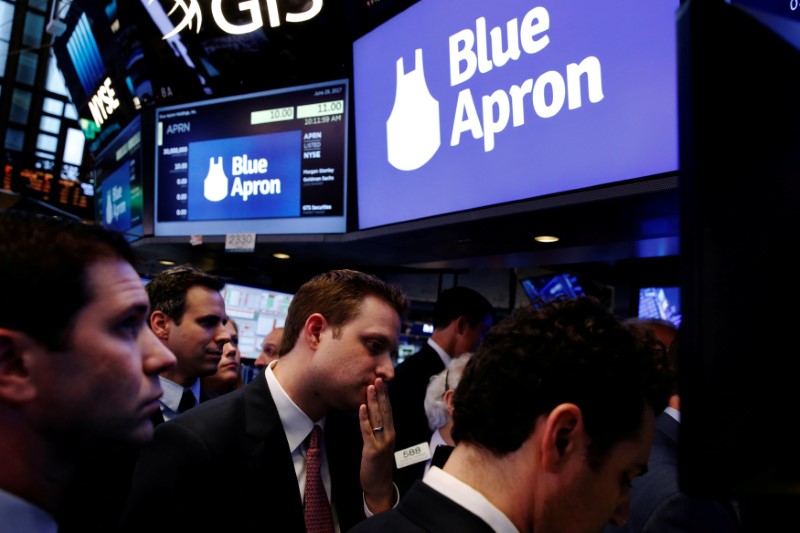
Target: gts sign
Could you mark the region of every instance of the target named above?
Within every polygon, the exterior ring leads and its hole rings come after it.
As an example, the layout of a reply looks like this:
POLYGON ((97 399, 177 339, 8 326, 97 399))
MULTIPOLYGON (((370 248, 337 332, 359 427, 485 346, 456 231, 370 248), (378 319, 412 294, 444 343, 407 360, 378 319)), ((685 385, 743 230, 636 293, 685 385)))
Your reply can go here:
MULTIPOLYGON (((274 28, 281 25, 281 16, 278 6, 278 0, 242 0, 236 6, 239 12, 246 14, 246 22, 239 24, 232 23, 223 11, 222 6, 223 0, 211 0, 211 10, 214 23, 223 31, 231 35, 241 35, 253 32, 265 26, 260 3, 263 1, 266 7, 269 26, 274 28)), ((174 6, 169 13, 171 14, 180 8, 183 12, 183 19, 175 26, 173 30, 163 36, 163 41, 177 34, 187 27, 191 29, 196 21, 196 33, 200 32, 203 18, 199 0, 174 0, 174 6)), ((286 11, 284 20, 289 23, 296 23, 308 21, 318 15, 322 8, 323 0, 311 0, 311 7, 302 12, 286 11)), ((235 7, 228 12, 236 12, 235 7)))

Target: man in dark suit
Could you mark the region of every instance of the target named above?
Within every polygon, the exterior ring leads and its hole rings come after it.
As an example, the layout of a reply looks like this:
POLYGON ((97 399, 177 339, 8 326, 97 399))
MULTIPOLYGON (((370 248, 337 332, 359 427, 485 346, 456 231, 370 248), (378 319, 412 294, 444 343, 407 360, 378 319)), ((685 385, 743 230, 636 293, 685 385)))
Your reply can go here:
POLYGON ((360 523, 350 533, 430 532, 434 533, 513 532, 553 531, 579 533, 598 532, 608 521, 619 525, 626 521, 629 481, 644 472, 654 430, 654 412, 663 410, 667 395, 658 378, 655 344, 622 324, 595 298, 585 297, 549 303, 540 308, 525 307, 492 328, 467 365, 455 392, 453 437, 456 445, 443 468, 433 467, 414 485, 395 508, 360 523))
POLYGON ((154 333, 176 355, 177 365, 161 375, 160 379, 164 394, 161 400, 161 410, 154 419, 156 426, 201 402, 200 377, 215 374, 225 346, 232 338, 225 326, 227 317, 224 300, 220 292, 225 284, 223 279, 187 264, 173 267, 156 274, 146 286, 151 306, 149 324, 154 333))
POLYGON ((349 270, 338 270, 316 276, 297 291, 288 310, 281 350, 283 355, 246 387, 209 401, 158 427, 152 444, 143 451, 136 466, 123 523, 123 531, 214 531, 263 532, 271 528, 285 532, 306 532, 312 509, 306 489, 311 485, 315 426, 323 428, 319 473, 325 493, 321 504, 329 526, 344 532, 367 516, 392 508, 398 497, 392 478, 394 432, 392 414, 384 382, 393 378, 392 352, 397 349, 401 319, 408 302, 403 292, 371 275, 349 270), (227 513, 209 512, 218 508, 221 493, 236 503, 249 502, 256 506, 227 513))
POLYGON ((678 393, 677 370, 677 327, 668 321, 659 319, 630 319, 629 323, 651 332, 661 346, 666 358, 662 368, 671 392, 668 406, 656 419, 656 431, 646 474, 635 481, 631 490, 629 519, 625 527, 607 526, 603 533, 658 533, 664 531, 679 531, 683 533, 735 533, 742 530, 732 501, 693 498, 680 490, 678 475, 678 438, 680 422, 680 399, 678 393))
MULTIPOLYGON (((400 450, 423 443, 428 443, 432 434, 424 408, 424 401, 428 385, 432 377, 443 370, 450 360, 468 352, 473 352, 492 323, 494 311, 489 301, 475 290, 460 286, 445 290, 439 296, 433 310, 433 332, 426 344, 417 352, 400 363, 395 370, 395 379, 389 383, 389 392, 394 418, 396 434, 396 449, 400 450)), ((396 470, 395 481, 403 495, 414 481, 421 478, 424 472, 425 456, 421 461, 396 470)))
POLYGON ((689 497, 680 490, 678 479, 678 437, 679 423, 670 413, 664 412, 656 418, 656 432, 646 475, 636 480, 633 485, 628 523, 625 528, 607 527, 604 533, 621 532, 646 532, 679 531, 683 533, 735 533, 741 531, 732 503, 715 500, 706 500, 689 497))

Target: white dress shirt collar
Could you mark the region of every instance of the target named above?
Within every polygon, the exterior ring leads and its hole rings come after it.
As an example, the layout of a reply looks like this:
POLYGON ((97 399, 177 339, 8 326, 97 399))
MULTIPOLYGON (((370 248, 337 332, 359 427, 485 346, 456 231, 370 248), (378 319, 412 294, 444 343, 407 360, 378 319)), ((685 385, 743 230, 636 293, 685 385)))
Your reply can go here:
POLYGON ((435 342, 432 338, 427 338, 427 344, 435 350, 441 359, 445 367, 447 367, 452 359, 449 354, 435 342))
POLYGON ((271 394, 274 401, 286 435, 290 450, 294 451, 297 447, 301 445, 310 433, 314 425, 319 425, 324 429, 325 418, 315 422, 310 419, 294 402, 287 394, 278 381, 273 371, 273 367, 277 364, 277 360, 270 363, 267 368, 265 374, 267 383, 271 394))
MULTIPOLYGON (((165 420, 169 420, 178 414, 178 410, 183 393, 184 387, 164 377, 159 376, 160 383, 163 391, 163 394, 160 400, 163 415, 165 420)), ((196 379, 194 383, 189 387, 195 397, 196 403, 199 404, 200 384, 200 380, 196 379)))
POLYGON ((37 506, 10 493, 0 489, 0 516, 3 520, 0 524, 0 530, 11 532, 40 533, 57 533, 57 527, 56 522, 50 514, 37 506))
POLYGON ((424 473, 426 473, 431 468, 431 464, 433 456, 438 445, 447 445, 447 443, 442 436, 440 432, 440 429, 436 429, 433 433, 429 443, 430 455, 425 464, 424 473))
POLYGON ((423 482, 479 517, 487 523, 497 533, 520 533, 508 517, 504 514, 480 493, 473 488, 437 467, 433 467, 423 476, 423 482))
POLYGON ((676 409, 672 407, 669 406, 665 408, 665 412, 675 420, 680 423, 680 412, 676 409))

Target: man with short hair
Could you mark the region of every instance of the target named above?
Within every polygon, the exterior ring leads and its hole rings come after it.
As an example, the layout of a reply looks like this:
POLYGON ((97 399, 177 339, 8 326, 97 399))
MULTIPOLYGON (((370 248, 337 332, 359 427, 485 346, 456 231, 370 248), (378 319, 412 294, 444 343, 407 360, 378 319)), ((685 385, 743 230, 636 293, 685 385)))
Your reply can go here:
POLYGON ((93 451, 115 442, 142 444, 152 439, 153 427, 149 417, 158 410, 162 390, 157 376, 175 365, 175 358, 147 327, 149 300, 133 264, 135 257, 124 237, 97 226, 20 212, 1 212, 0 217, 0 279, 4 280, 3 303, 0 307, 0 530, 12 532, 56 532, 56 517, 66 511, 65 497, 77 473, 93 461, 93 451))
MULTIPOLYGON (((483 295, 468 287, 456 286, 442 292, 437 299, 433 312, 433 333, 424 346, 416 353, 401 362, 395 369, 395 379, 389 383, 389 391, 397 435, 396 448, 401 450, 423 443, 427 445, 433 432, 428 425, 424 404, 427 388, 431 378, 446 368, 450 360, 468 352, 474 352, 493 322, 494 310, 491 304, 483 295)), ((424 473, 425 456, 419 456, 421 461, 396 469, 394 478, 401 492, 405 493, 414 481, 421 478, 424 473)))
MULTIPOLYGON (((170 268, 154 275, 145 287, 150 302, 149 328, 167 349, 174 354, 176 364, 161 371, 159 379, 163 394, 159 401, 160 409, 151 414, 152 423, 156 427, 197 405, 206 395, 200 392, 200 377, 215 374, 225 346, 232 339, 225 326, 227 319, 224 301, 220 293, 225 281, 188 264, 170 268)), ((99 450, 91 469, 85 469, 70 496, 73 508, 83 507, 83 512, 75 512, 64 518, 61 533, 105 533, 116 529, 126 501, 134 468, 143 447, 139 446, 118 445, 99 450), (104 485, 102 479, 108 480, 104 485)))
POLYGON ((654 430, 654 413, 662 410, 668 397, 657 371, 659 361, 654 343, 620 323, 595 298, 585 297, 520 309, 492 329, 467 364, 455 392, 453 438, 456 444, 443 468, 434 467, 404 495, 397 507, 359 524, 350 533, 391 532, 582 533, 597 532, 607 523, 622 525, 626 520, 632 479, 645 472, 654 430))
POLYGON ((224 300, 220 292, 225 283, 222 278, 205 272, 191 265, 187 264, 170 268, 156 274, 146 286, 151 308, 149 325, 156 335, 175 355, 178 364, 161 375, 161 382, 164 392, 161 402, 163 420, 168 420, 200 402, 200 377, 215 374, 225 346, 232 339, 225 326, 227 319, 224 300))
POLYGON ((374 276, 351 270, 336 270, 316 276, 299 288, 290 305, 285 324, 282 355, 245 387, 205 403, 158 427, 152 445, 144 450, 136 466, 123 524, 123 531, 214 531, 259 532, 272 529, 290 533, 312 531, 344 532, 365 517, 391 508, 399 498, 392 480, 394 429, 385 383, 394 376, 392 354, 398 347, 401 316, 407 308, 406 294, 374 276), (257 512, 208 513, 219 506, 220 492, 233 502, 257 502, 257 512))

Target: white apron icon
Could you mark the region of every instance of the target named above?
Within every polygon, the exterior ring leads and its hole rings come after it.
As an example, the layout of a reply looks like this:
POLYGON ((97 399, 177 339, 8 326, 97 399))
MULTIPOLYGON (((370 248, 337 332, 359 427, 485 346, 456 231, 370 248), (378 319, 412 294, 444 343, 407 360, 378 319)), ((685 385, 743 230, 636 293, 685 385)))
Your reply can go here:
POLYGON ((387 150, 389 163, 399 170, 408 171, 418 169, 430 160, 440 147, 439 102, 431 96, 424 77, 422 49, 415 49, 415 68, 407 74, 404 73, 402 57, 397 60, 396 67, 397 79, 395 101, 391 114, 387 122, 387 150))
POLYGON ((228 179, 222 167, 222 157, 219 157, 216 163, 213 157, 210 159, 209 170, 204 182, 204 196, 208 201, 215 202, 221 201, 227 197, 228 185, 228 179))
POLYGON ((111 192, 109 191, 106 196, 105 209, 105 220, 106 224, 111 224, 114 220, 114 216, 113 209, 111 192))

